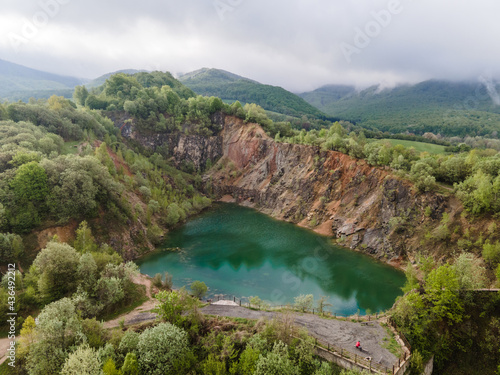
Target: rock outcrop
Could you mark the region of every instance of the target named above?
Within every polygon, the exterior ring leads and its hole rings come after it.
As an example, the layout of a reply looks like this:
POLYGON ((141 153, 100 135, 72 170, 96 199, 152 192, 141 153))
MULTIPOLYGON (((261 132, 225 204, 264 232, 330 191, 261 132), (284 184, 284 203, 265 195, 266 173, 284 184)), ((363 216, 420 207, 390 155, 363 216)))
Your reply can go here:
MULTIPOLYGON (((191 136, 178 134, 139 134, 130 123, 121 129, 124 136, 152 149, 167 146, 177 165, 190 161, 198 170, 202 169, 208 159, 218 162, 204 177, 208 190, 219 199, 230 201, 255 208, 278 219, 286 220, 336 238, 338 244, 368 253, 377 258, 396 263, 409 255, 421 251, 421 238, 438 225, 443 212, 450 210, 450 201, 458 202, 452 197, 445 197, 438 194, 422 194, 417 192, 409 182, 384 169, 371 166, 366 162, 338 152, 322 150, 312 146, 274 142, 258 124, 246 124, 240 119, 227 116, 217 119, 223 123, 223 130, 214 137, 191 136)), ((452 218, 456 219, 461 211, 452 213, 452 218)))
POLYGON ((267 136, 260 126, 253 124, 245 124, 239 119, 228 117, 221 135, 223 139, 223 157, 206 177, 216 196, 255 208, 274 217, 293 222, 323 234, 335 237, 340 244, 368 253, 378 258, 394 262, 419 249, 424 227, 419 230, 419 225, 430 220, 423 213, 428 206, 437 219, 448 207, 448 200, 437 194, 417 194, 411 183, 397 177, 389 171, 368 165, 364 160, 355 159, 342 153, 322 150, 316 147, 276 142, 267 136))

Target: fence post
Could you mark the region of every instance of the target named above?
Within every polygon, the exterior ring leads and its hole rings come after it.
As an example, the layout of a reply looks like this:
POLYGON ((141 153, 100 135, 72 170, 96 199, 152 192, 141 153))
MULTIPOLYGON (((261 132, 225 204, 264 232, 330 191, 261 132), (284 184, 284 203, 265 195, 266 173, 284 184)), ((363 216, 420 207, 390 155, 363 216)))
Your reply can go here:
POLYGON ((328 343, 328 351, 330 351, 330 347, 328 342, 327 345, 328 343))
POLYGON ((372 366, 372 360, 370 360, 369 365, 369 369, 370 373, 372 369, 371 364, 372 366))
POLYGON ((341 348, 341 354, 340 352, 341 355, 341 359, 343 356, 343 348, 341 348))
POLYGON ((235 296, 233 296, 233 302, 235 302, 235 296))
MULTIPOLYGON (((393 368, 392 373, 393 375, 395 373, 395 369, 393 364, 393 368)), ((386 369, 387 369, 387 368, 386 367, 386 369)))
POLYGON ((239 301, 239 305, 241 308, 241 298, 239 301))
POLYGON ((355 354, 355 363, 357 363, 357 354, 355 354))

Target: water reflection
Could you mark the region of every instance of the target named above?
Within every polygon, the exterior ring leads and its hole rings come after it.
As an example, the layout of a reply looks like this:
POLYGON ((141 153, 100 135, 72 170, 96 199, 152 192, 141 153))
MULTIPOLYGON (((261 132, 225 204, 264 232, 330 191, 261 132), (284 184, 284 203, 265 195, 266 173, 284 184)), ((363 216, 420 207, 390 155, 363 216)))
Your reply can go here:
POLYGON ((298 294, 313 294, 316 300, 323 295, 328 296, 334 312, 351 315, 359 309, 363 312, 367 309, 378 311, 391 307, 396 297, 401 294, 400 288, 404 282, 404 275, 400 272, 377 262, 366 256, 334 246, 328 239, 288 223, 276 221, 256 211, 234 205, 221 204, 171 233, 163 247, 167 248, 178 247, 183 250, 177 253, 157 252, 138 262, 142 272, 151 275, 168 270, 173 276, 174 285, 178 287, 187 284, 193 280, 202 280, 209 286, 212 294, 221 293, 239 296, 257 295, 261 298, 279 304, 290 303, 298 294))

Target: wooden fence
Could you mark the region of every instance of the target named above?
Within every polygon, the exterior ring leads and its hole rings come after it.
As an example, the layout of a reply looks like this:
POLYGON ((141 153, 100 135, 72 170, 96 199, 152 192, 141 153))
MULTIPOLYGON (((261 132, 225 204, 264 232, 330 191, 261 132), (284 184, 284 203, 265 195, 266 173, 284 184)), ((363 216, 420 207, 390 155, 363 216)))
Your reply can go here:
MULTIPOLYGON (((326 354, 341 361, 349 362, 350 366, 369 371, 373 373, 398 375, 404 373, 411 355, 411 345, 403 333, 398 328, 394 320, 389 317, 388 322, 395 331, 405 346, 402 356, 398 358, 398 361, 392 365, 392 369, 378 362, 374 362, 372 358, 357 354, 344 349, 333 344, 328 343, 315 338, 315 348, 316 354, 326 359, 326 354)), ((358 314, 349 316, 325 311, 321 312, 317 309, 308 310, 295 308, 291 305, 277 305, 264 309, 269 311, 278 310, 286 310, 305 313, 310 313, 320 315, 326 317, 339 318, 347 320, 354 320, 360 322, 367 322, 374 319, 377 320, 386 314, 379 314, 364 316, 358 314)), ((262 305, 253 307, 249 302, 242 304, 242 300, 233 296, 232 300, 240 306, 260 309, 262 305)), ((216 295, 217 300, 221 300, 224 295, 216 295)), ((299 337, 291 336, 297 339, 301 340, 299 337)), ((207 301, 212 303, 212 300, 207 301)))

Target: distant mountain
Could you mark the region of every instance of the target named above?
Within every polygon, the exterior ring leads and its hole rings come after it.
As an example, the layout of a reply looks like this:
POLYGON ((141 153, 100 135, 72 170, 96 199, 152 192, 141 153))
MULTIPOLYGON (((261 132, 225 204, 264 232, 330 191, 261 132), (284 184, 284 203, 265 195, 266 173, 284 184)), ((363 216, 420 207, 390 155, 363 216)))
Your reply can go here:
POLYGON ((86 80, 74 77, 64 76, 33 69, 3 60, 0 60, 0 98, 11 100, 23 100, 32 96, 36 98, 44 97, 48 97, 54 94, 66 96, 71 95, 74 87, 86 82, 86 80))
POLYGON ((145 70, 125 69, 124 70, 120 70, 113 72, 105 74, 99 77, 94 79, 84 85, 88 88, 88 89, 101 86, 105 83, 105 81, 113 75, 120 73, 123 73, 132 75, 141 72, 146 72, 145 70))
POLYGON ((267 110, 287 115, 298 117, 304 115, 308 115, 320 118, 327 118, 325 114, 296 95, 280 87, 262 84, 258 82, 223 70, 205 68, 179 76, 180 81, 199 95, 219 97, 226 101, 240 101, 242 104, 247 103, 255 103, 267 110))
POLYGON ((460 135, 491 135, 500 134, 500 104, 498 95, 495 91, 500 93, 500 86, 491 84, 488 91, 485 85, 479 82, 454 82, 434 80, 430 80, 413 85, 403 85, 390 89, 381 89, 377 86, 373 86, 359 92, 352 86, 327 85, 311 92, 298 94, 308 102, 329 115, 346 119, 369 129, 387 131, 393 133, 401 133, 408 132, 421 135, 426 132, 438 133, 449 136, 460 135))

